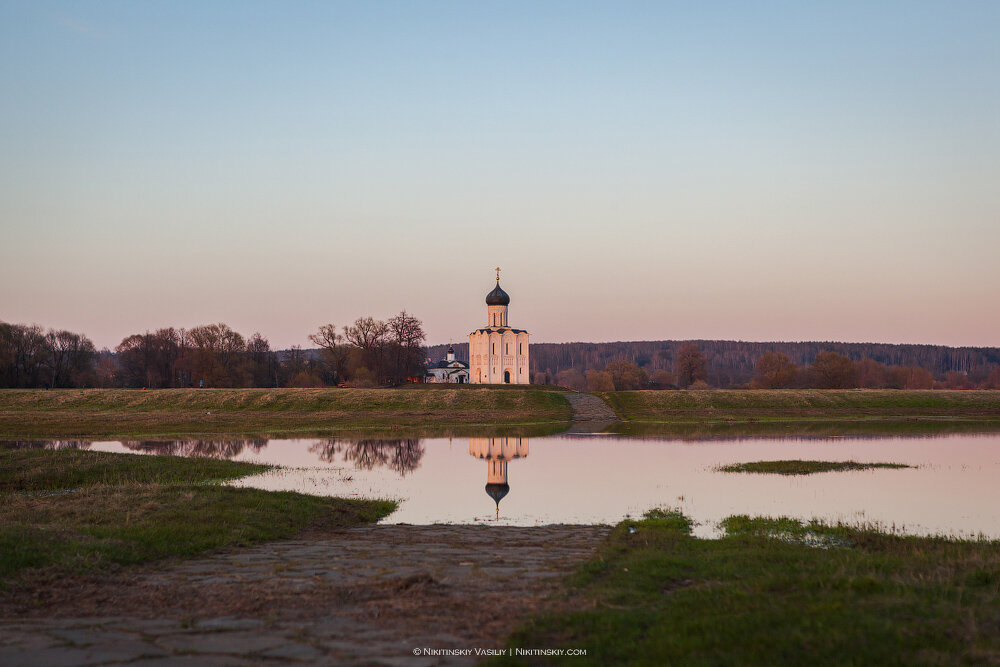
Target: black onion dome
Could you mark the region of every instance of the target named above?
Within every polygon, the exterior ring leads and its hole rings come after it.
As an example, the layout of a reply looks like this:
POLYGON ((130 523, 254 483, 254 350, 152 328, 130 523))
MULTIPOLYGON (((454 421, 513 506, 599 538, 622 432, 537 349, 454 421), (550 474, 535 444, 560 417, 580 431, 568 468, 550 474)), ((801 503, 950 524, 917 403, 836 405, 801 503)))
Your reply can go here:
POLYGON ((486 305, 493 306, 499 305, 506 306, 510 304, 510 296, 499 286, 499 281, 496 286, 486 297, 486 305))
POLYGON ((494 500, 498 507, 499 503, 509 492, 510 488, 507 483, 487 483, 485 487, 486 493, 494 500))

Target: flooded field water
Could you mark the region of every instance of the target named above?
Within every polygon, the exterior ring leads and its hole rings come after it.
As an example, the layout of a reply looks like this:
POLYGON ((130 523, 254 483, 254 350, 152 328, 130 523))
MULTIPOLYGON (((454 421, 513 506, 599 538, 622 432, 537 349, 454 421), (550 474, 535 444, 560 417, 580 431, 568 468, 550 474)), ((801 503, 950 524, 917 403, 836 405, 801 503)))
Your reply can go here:
POLYGON ((451 438, 346 440, 334 439, 247 439, 140 442, 34 443, 30 446, 77 446, 99 451, 202 456, 276 464, 283 468, 239 480, 235 484, 273 490, 292 490, 310 494, 399 499, 401 507, 383 522, 417 524, 490 522, 502 525, 519 525, 615 523, 628 516, 637 517, 653 507, 678 508, 697 522, 696 534, 707 538, 718 534, 717 521, 733 514, 783 516, 877 526, 913 534, 1000 538, 1000 434, 925 437, 755 438, 698 441, 590 435, 541 437, 451 438), (732 463, 782 459, 904 463, 916 468, 823 473, 805 476, 722 473, 715 468, 732 463))

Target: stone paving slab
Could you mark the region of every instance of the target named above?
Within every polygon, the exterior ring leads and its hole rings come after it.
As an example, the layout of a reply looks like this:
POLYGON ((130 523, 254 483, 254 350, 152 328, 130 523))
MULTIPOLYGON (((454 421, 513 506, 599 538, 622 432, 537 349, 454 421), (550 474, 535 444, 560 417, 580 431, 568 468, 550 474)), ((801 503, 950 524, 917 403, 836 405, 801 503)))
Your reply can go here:
POLYGON ((564 433, 600 433, 613 424, 619 421, 617 414, 604 400, 597 396, 591 394, 576 392, 568 392, 563 394, 569 403, 573 411, 571 427, 564 433))
POLYGON ((596 526, 545 526, 541 527, 376 525, 356 528, 316 538, 272 543, 156 568, 147 568, 84 586, 68 587, 0 618, 0 665, 221 665, 272 664, 463 665, 477 661, 467 656, 413 656, 414 648, 498 648, 521 620, 551 604, 558 579, 592 554, 610 529, 596 526))

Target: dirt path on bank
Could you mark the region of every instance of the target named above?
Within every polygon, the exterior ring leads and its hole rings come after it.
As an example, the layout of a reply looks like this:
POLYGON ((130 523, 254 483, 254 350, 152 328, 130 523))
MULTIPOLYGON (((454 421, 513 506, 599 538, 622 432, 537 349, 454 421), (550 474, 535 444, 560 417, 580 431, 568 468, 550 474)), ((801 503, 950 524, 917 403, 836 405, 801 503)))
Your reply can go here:
POLYGON ((562 394, 570 404, 573 411, 571 426, 567 433, 595 433, 620 420, 618 416, 610 406, 599 397, 591 394, 574 392, 569 392, 562 394))
POLYGON ((219 553, 209 557, 133 571, 116 578, 81 582, 55 590, 47 586, 44 599, 0 598, 0 665, 96 665, 128 663, 134 665, 233 665, 281 663, 407 665, 471 664, 475 656, 414 656, 414 649, 504 648, 504 640, 523 619, 560 600, 550 598, 560 578, 592 554, 610 529, 596 526, 554 526, 534 527, 375 525, 219 553))

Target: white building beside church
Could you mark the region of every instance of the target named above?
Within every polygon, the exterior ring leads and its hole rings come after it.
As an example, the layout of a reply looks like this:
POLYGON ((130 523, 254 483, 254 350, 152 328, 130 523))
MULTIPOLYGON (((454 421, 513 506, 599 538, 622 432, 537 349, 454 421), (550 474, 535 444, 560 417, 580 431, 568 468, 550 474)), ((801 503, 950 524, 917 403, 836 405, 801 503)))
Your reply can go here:
POLYGON ((456 359, 453 347, 450 344, 447 352, 446 359, 440 361, 433 365, 429 365, 425 379, 425 383, 457 383, 464 384, 469 383, 469 371, 466 363, 456 359))
POLYGON ((486 296, 487 312, 487 326, 469 334, 469 382, 475 384, 530 384, 529 365, 529 333, 523 330, 511 328, 508 324, 509 295, 500 288, 499 281, 499 268, 497 268, 497 286, 486 296))

